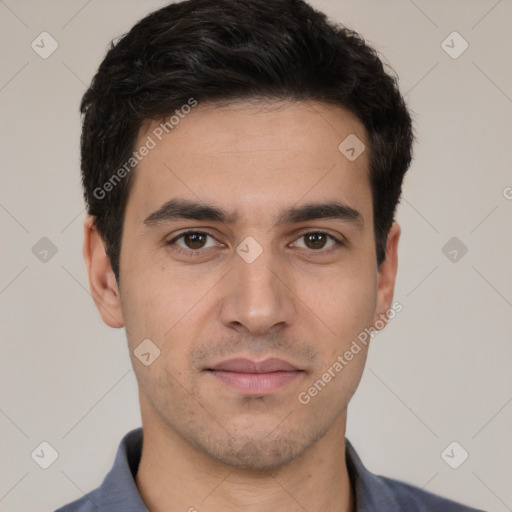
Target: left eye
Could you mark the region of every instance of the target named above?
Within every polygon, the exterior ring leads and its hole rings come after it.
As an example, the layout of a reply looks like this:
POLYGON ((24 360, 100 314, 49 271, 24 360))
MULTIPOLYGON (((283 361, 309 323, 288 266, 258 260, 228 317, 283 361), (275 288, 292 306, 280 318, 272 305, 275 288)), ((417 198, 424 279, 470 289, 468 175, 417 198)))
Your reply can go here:
MULTIPOLYGON (((202 249, 206 249, 214 246, 216 244, 204 245, 208 238, 215 240, 213 236, 205 232, 193 231, 188 231, 180 235, 168 242, 169 245, 176 244, 180 250, 192 252, 198 252, 202 249), (177 241, 181 241, 186 245, 180 245, 177 241)), ((333 236, 327 233, 320 231, 315 231, 311 232, 305 233, 298 237, 297 241, 304 239, 303 245, 299 247, 316 251, 322 249, 331 248, 342 243, 333 236), (331 245, 326 247, 327 241, 331 241, 331 245)))
POLYGON ((325 244, 329 238, 332 243, 328 248, 330 248, 340 243, 336 238, 329 234, 324 232, 309 232, 300 236, 297 240, 305 239, 305 248, 308 249, 318 250, 319 249, 324 249, 326 248, 325 244))

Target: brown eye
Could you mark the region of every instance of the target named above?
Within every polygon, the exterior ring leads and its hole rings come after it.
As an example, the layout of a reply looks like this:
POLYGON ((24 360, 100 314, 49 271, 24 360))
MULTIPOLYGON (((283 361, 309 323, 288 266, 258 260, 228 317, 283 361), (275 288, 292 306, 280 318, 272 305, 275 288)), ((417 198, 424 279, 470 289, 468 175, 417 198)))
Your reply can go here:
POLYGON ((333 236, 329 234, 324 232, 319 231, 317 232, 312 232, 306 233, 300 236, 297 240, 304 240, 303 245, 299 245, 299 247, 312 250, 320 252, 321 249, 327 249, 321 252, 326 252, 337 245, 344 245, 333 236), (332 242, 329 246, 327 245, 330 240, 332 242))
POLYGON ((190 232, 192 233, 187 233, 183 235, 183 239, 188 249, 199 249, 203 248, 203 246, 206 240, 207 235, 203 233, 195 232, 190 232))
POLYGON ((306 245, 312 249, 320 249, 324 247, 327 237, 324 233, 311 233, 304 236, 306 245))
POLYGON ((213 247, 215 240, 212 235, 204 232, 193 231, 189 231, 181 234, 168 242, 166 243, 171 246, 175 245, 178 252, 200 253, 202 249, 207 249, 213 247), (213 243, 208 241, 208 239, 212 239, 213 243))

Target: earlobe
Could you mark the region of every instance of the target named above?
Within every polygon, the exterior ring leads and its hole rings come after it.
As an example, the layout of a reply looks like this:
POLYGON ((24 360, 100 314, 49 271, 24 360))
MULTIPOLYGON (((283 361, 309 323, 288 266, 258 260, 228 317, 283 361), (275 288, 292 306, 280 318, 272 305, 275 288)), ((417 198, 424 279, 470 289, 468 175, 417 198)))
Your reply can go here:
POLYGON ((116 328, 120 328, 124 326, 124 321, 122 313, 119 289, 111 265, 110 261, 105 251, 104 241, 94 224, 94 216, 88 216, 84 223, 84 231, 83 254, 88 275, 90 289, 94 301, 104 322, 111 327, 116 328))
POLYGON ((382 325, 382 322, 387 323, 388 319, 388 312, 392 307, 396 277, 398 266, 398 244, 401 232, 399 223, 393 222, 387 238, 385 259, 382 264, 378 272, 378 279, 376 309, 374 320, 374 325, 382 325))

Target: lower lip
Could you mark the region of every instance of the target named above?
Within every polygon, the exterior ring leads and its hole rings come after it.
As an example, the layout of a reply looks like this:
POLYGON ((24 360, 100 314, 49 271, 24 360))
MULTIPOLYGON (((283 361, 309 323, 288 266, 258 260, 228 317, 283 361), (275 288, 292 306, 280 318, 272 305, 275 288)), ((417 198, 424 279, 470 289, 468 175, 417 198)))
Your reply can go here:
POLYGON ((217 370, 210 371, 216 378, 246 394, 254 394, 271 393, 277 390, 286 384, 299 377, 302 371, 281 371, 266 373, 246 373, 217 370))

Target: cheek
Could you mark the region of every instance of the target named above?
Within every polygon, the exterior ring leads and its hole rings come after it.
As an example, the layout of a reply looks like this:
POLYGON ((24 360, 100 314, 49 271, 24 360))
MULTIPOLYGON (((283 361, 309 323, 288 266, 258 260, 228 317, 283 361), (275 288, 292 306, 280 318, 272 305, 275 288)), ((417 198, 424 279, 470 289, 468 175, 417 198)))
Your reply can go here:
POLYGON ((376 297, 375 280, 369 270, 365 273, 351 272, 346 274, 341 272, 326 282, 321 291, 317 289, 304 302, 309 304, 315 315, 315 323, 318 327, 309 328, 309 336, 315 343, 319 356, 319 361, 306 386, 302 390, 303 394, 321 414, 335 415, 336 411, 345 408, 357 388, 363 373, 368 351, 368 342, 363 342, 358 337, 371 325, 375 308, 376 297))
POLYGON ((155 254, 150 254, 146 251, 130 250, 128 242, 123 248, 125 252, 121 271, 124 279, 122 283, 123 307, 126 323, 132 333, 148 337, 160 338, 185 315, 193 294, 194 282, 187 282, 179 271, 175 271, 157 259, 155 254))
POLYGON ((197 300, 197 293, 183 293, 180 288, 183 284, 168 276, 166 281, 156 277, 139 273, 124 290, 125 297, 123 308, 126 326, 126 334, 133 367, 142 392, 158 408, 164 407, 169 397, 181 397, 186 404, 183 386, 189 388, 188 376, 186 372, 190 343, 194 336, 193 329, 198 323, 196 310, 192 307, 197 300), (148 366, 137 356, 150 351, 150 359, 156 356, 148 366), (146 347, 150 339, 149 348, 142 351, 139 347, 146 347))
POLYGON ((360 259, 351 261, 347 258, 336 268, 331 269, 327 272, 311 274, 303 273, 297 276, 297 295, 302 301, 303 307, 330 341, 329 345, 335 344, 338 348, 371 324, 376 306, 377 278, 375 266, 370 260, 366 263, 360 259))
POLYGON ((157 365, 173 373, 181 374, 186 366, 188 353, 200 331, 207 322, 204 317, 210 313, 206 309, 211 299, 207 292, 214 288, 218 280, 217 274, 201 275, 188 273, 155 262, 151 263, 149 258, 137 258, 126 259, 125 275, 130 277, 122 283, 123 309, 128 343, 133 357, 133 352, 142 340, 149 338, 161 350, 157 365))

